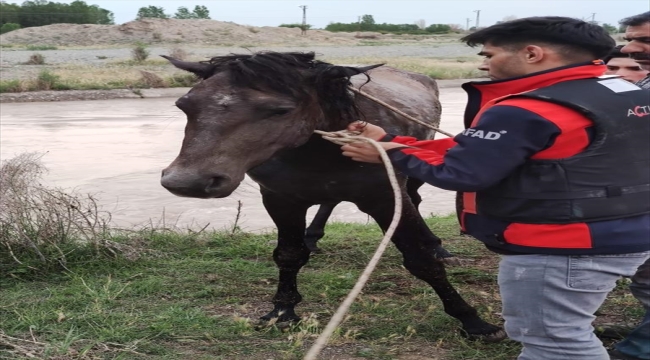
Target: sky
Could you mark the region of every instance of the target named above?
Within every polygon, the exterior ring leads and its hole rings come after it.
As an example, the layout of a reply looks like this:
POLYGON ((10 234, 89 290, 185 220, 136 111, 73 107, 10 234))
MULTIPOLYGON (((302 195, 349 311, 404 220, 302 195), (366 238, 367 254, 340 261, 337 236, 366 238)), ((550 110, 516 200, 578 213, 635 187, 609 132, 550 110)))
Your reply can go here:
MULTIPOLYGON (((186 0, 84 0, 90 5, 95 4, 114 13, 116 25, 134 20, 139 8, 151 5, 163 7, 167 14, 173 15, 179 7, 184 6, 191 10, 197 5, 204 5, 209 9, 211 18, 220 21, 230 21, 241 25, 264 26, 277 26, 283 23, 298 23, 302 21, 302 9, 298 6, 307 5, 307 23, 316 28, 322 28, 331 22, 351 23, 357 21, 359 16, 366 14, 373 15, 376 23, 413 23, 421 19, 425 20, 427 25, 434 24, 459 24, 466 27, 467 19, 471 19, 470 26, 475 26, 476 10, 480 10, 479 26, 492 25, 505 17, 513 15, 519 17, 552 15, 559 16, 566 16, 591 20, 594 12, 596 21, 616 25, 623 18, 650 10, 650 1, 646 0, 371 0, 210 0, 206 1, 186 0)), ((52 0, 56 2, 70 3, 74 0, 52 0)))

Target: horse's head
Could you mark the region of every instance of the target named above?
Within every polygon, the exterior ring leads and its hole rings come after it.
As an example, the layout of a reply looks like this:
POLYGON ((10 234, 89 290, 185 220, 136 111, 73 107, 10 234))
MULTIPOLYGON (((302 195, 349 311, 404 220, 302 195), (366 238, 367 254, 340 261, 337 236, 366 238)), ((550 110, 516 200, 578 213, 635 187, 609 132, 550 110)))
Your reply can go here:
POLYGON ((282 53, 266 52, 247 55, 235 55, 216 57, 206 62, 185 62, 164 56, 176 67, 193 73, 203 80, 177 101, 176 105, 187 115, 185 134, 179 156, 163 171, 161 184, 172 193, 181 196, 205 198, 226 197, 237 188, 248 170, 267 160, 280 150, 299 146, 307 142, 315 129, 330 130, 341 130, 349 122, 359 117, 353 97, 347 89, 350 77, 364 72, 376 66, 362 68, 335 66, 314 60, 314 53, 282 53))

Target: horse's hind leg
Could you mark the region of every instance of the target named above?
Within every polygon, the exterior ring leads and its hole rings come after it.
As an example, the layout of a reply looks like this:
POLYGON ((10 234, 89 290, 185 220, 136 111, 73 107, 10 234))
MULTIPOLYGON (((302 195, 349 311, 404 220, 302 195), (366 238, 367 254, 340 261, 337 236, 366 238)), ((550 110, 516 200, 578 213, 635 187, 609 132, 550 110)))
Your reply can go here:
POLYGON ((421 180, 413 177, 408 177, 406 184, 406 191, 412 203, 416 209, 419 209, 419 206, 422 201, 422 199, 419 193, 419 188, 425 183, 421 180))
MULTIPOLYGON (((497 326, 487 323, 479 317, 476 310, 466 302, 448 281, 444 265, 440 258, 441 246, 440 240, 429 229, 413 205, 405 198, 401 220, 392 239, 396 246, 403 255, 403 264, 410 273, 431 285, 441 300, 446 313, 462 322, 463 333, 472 338, 480 338, 491 341, 503 340, 505 333, 497 326)), ((364 203, 357 203, 360 209, 373 217, 385 232, 393 218, 393 200, 376 198, 372 202, 364 203)), ((381 190, 376 192, 382 194, 381 190)))
MULTIPOLYGON (((461 219, 464 206, 463 193, 461 192, 457 192, 456 195, 455 200, 456 216, 459 224, 463 223, 462 222, 462 219, 461 219)), ((462 229, 459 231, 460 235, 464 235, 466 234, 462 229)))
POLYGON ((277 291, 272 300, 275 309, 261 318, 268 321, 276 318, 278 322, 299 321, 300 317, 296 314, 294 308, 302 299, 297 289, 297 275, 302 266, 308 262, 310 252, 304 242, 304 237, 306 222, 305 218, 307 210, 312 204, 271 192, 262 188, 262 194, 264 206, 277 227, 278 235, 278 243, 273 252, 273 258, 279 269, 279 278, 277 291))
MULTIPOLYGON (((312 253, 318 253, 322 251, 318 248, 317 243, 324 235, 324 229, 328 220, 338 203, 332 204, 321 204, 311 223, 307 228, 305 235, 305 243, 312 253)), ((422 200, 418 190, 424 183, 423 181, 416 178, 408 178, 406 185, 407 192, 413 204, 417 209, 422 200)))
POLYGON ((311 252, 320 252, 320 250, 317 246, 317 242, 324 236, 324 228, 331 214, 338 203, 332 204, 321 204, 318 211, 309 226, 306 230, 304 240, 306 245, 311 252))

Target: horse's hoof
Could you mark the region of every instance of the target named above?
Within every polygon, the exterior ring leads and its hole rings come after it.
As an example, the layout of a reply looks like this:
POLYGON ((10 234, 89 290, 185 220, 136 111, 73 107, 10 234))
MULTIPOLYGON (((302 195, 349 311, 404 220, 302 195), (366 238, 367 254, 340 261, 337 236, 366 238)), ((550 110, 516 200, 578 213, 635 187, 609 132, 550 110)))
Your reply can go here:
POLYGON ((444 262, 448 261, 448 259, 455 259, 455 256, 451 253, 441 246, 437 246, 434 250, 434 257, 444 262))
POLYGON ((274 325, 284 323, 298 323, 302 319, 297 315, 293 309, 281 310, 277 310, 275 309, 260 318, 260 320, 265 322, 269 325, 274 325))
POLYGON ((463 260, 457 257, 449 257, 441 259, 443 263, 447 266, 454 267, 460 267, 466 265, 463 260))
POLYGON ((288 332, 293 326, 297 324, 297 322, 295 321, 287 321, 285 322, 276 322, 275 325, 281 332, 288 332))
POLYGON ((460 331, 461 335, 467 339, 473 341, 480 341, 490 343, 496 343, 501 341, 507 338, 506 332, 502 329, 499 328, 494 332, 486 334, 471 334, 462 329, 460 331))
POLYGON ((268 321, 264 320, 261 318, 260 318, 253 324, 253 328, 257 331, 262 331, 272 326, 272 324, 268 321))
POLYGON ((265 319, 262 316, 254 325, 254 330, 260 331, 268 329, 275 326, 278 329, 283 332, 286 332, 290 330, 292 326, 296 325, 298 321, 284 321, 282 322, 278 321, 278 318, 274 318, 269 320, 265 319))
POLYGON ((308 245, 308 248, 310 252, 310 254, 318 254, 324 252, 321 249, 315 246, 313 247, 309 247, 308 245))
POLYGON ((311 238, 306 238, 304 239, 304 243, 305 245, 312 254, 319 253, 323 252, 322 251, 317 245, 318 240, 317 238, 313 238, 309 237, 311 238))

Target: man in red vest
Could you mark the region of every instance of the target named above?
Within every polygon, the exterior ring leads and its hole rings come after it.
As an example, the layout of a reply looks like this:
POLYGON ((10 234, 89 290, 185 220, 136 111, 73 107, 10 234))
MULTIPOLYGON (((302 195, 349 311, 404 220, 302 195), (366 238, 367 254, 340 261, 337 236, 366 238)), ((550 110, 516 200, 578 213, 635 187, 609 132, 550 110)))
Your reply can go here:
MULTIPOLYGON (((621 276, 632 276, 650 254, 650 92, 619 78, 601 77, 607 68, 601 60, 614 48, 615 42, 602 27, 576 19, 560 17, 534 17, 505 22, 475 32, 462 39, 470 46, 483 45, 479 55, 486 57, 479 69, 487 71, 491 81, 467 83, 463 86, 469 97, 465 115, 467 129, 452 139, 424 140, 387 134, 377 126, 356 122, 349 126, 350 130, 362 131, 362 136, 381 141, 395 167, 405 175, 419 178, 436 187, 463 193, 464 208, 460 217, 462 229, 501 255, 498 279, 503 305, 502 312, 508 337, 524 345, 518 360, 610 360, 607 350, 593 332, 594 314, 621 276)), ((342 146, 343 154, 357 161, 380 163, 377 151, 364 142, 342 146)))

